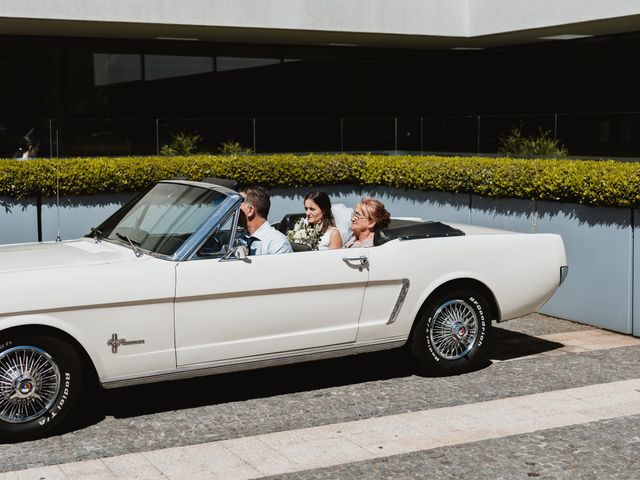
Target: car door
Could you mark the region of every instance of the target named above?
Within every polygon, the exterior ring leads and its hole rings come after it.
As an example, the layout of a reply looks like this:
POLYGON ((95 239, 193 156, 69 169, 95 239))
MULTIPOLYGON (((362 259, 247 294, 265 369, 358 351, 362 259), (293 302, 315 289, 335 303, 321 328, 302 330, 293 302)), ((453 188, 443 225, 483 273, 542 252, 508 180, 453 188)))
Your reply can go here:
POLYGON ((284 356, 302 350, 327 348, 351 343, 356 339, 364 292, 368 277, 367 253, 365 249, 340 249, 247 257, 243 260, 228 260, 216 258, 196 259, 180 263, 176 269, 175 325, 177 365, 181 366, 269 355, 284 356))

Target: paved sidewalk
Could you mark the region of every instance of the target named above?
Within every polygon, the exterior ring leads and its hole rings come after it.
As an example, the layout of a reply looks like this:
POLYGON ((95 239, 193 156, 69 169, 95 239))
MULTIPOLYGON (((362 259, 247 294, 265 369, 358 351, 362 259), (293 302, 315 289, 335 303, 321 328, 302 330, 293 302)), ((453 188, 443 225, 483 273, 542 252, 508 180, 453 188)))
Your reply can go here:
POLYGON ((238 480, 319 468, 466 443, 609 419, 640 415, 640 379, 636 379, 473 404, 471 408, 467 405, 367 419, 359 421, 161 450, 53 466, 13 473, 0 474, 0 480, 105 479, 191 479, 200 478, 238 480))
MULTIPOLYGON (((354 478, 369 465, 380 466, 380 471, 395 465, 386 475, 399 478, 398 469, 405 469, 406 478, 430 478, 423 472, 407 470, 406 464, 415 465, 430 457, 428 452, 440 452, 452 447, 461 452, 462 446, 476 452, 487 441, 497 442, 511 438, 514 445, 535 435, 543 436, 550 431, 561 437, 566 432, 619 422, 628 425, 640 424, 640 370, 634 360, 640 350, 640 339, 592 328, 571 324, 567 333, 567 322, 548 320, 543 316, 534 326, 540 330, 536 337, 520 334, 528 319, 504 323, 514 331, 502 330, 493 356, 496 364, 474 374, 446 379, 436 379, 424 385, 448 385, 447 390, 451 395, 454 382, 463 382, 469 395, 473 394, 473 378, 492 370, 494 374, 521 375, 522 367, 534 373, 541 362, 559 362, 569 366, 581 359, 601 369, 610 369, 603 355, 616 359, 628 357, 635 369, 619 379, 593 376, 597 383, 579 382, 570 388, 554 388, 526 393, 526 389, 514 390, 512 395, 495 396, 491 392, 491 386, 485 383, 484 396, 444 406, 433 403, 426 409, 408 409, 403 412, 373 415, 368 418, 271 431, 264 433, 166 448, 144 449, 121 455, 108 455, 90 460, 62 463, 29 469, 0 473, 0 480, 45 479, 131 479, 258 478, 271 475, 295 478, 354 478), (514 365, 506 370, 499 365, 514 365)), ((640 478, 640 465, 619 466, 618 478, 640 478)), ((73 448, 73 433, 66 442, 65 436, 33 442, 39 445, 59 441, 61 448, 73 448)), ((0 446, 0 468, 4 452, 28 447, 29 443, 0 446)), ((476 475, 479 478, 525 478, 516 473, 502 477, 498 474, 491 476, 476 475)), ((440 473, 441 478, 456 478, 447 475, 448 469, 440 473)), ((628 441, 640 444, 640 438, 631 437, 628 441)), ((366 476, 384 479, 369 472, 366 476)), ((569 386, 567 381, 556 384, 569 386)), ((554 386, 550 377, 547 384, 554 386)), ((24 458, 29 459, 28 449, 24 458)))

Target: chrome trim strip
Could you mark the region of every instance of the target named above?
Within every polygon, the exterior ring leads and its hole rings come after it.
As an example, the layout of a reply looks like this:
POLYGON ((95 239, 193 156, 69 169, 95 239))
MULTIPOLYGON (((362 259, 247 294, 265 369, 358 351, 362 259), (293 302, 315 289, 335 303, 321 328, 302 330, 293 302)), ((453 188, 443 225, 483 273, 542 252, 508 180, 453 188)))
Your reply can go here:
POLYGON ((198 366, 189 366, 174 370, 161 372, 155 372, 142 376, 124 378, 100 382, 105 389, 110 389, 156 382, 185 379, 197 377, 270 367, 303 362, 328 359, 401 347, 406 343, 406 337, 395 337, 381 341, 377 341, 360 344, 335 345, 320 351, 297 351, 283 356, 263 359, 253 357, 249 357, 234 363, 220 364, 206 367, 198 366))
POLYGON ((191 302, 227 298, 240 298, 250 296, 255 296, 274 295, 286 293, 313 292, 327 290, 336 290, 348 288, 364 288, 367 283, 366 281, 357 281, 349 283, 329 284, 314 285, 301 287, 280 287, 268 289, 252 290, 246 290, 233 292, 215 293, 187 296, 176 297, 175 303, 191 302))
POLYGON ((562 285, 567 277, 569 272, 569 267, 567 266, 561 266, 560 269, 560 280, 559 285, 562 285))
POLYGON ((9 312, 4 312, 0 313, 0 318, 17 315, 28 315, 43 314, 59 312, 76 311, 94 309, 110 308, 136 306, 167 303, 174 303, 174 297, 166 297, 164 298, 158 298, 142 300, 137 300, 118 302, 103 304, 92 304, 72 306, 66 306, 46 309, 9 312))
POLYGON ((387 322, 387 326, 395 322, 400 312, 402 306, 404 302, 410 285, 410 281, 406 278, 402 280, 402 286, 398 297, 395 305, 387 322))

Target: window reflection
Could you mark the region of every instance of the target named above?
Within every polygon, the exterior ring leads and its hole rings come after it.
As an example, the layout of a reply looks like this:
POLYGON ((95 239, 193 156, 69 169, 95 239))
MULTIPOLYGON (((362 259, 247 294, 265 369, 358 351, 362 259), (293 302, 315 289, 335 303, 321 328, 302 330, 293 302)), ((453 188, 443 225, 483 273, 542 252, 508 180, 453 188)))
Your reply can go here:
POLYGON ((271 58, 259 58, 237 57, 231 57, 219 56, 217 59, 217 71, 220 72, 243 69, 255 68, 272 65, 281 63, 279 59, 271 58))
POLYGON ((145 80, 152 80, 188 76, 214 72, 214 61, 212 57, 180 56, 176 55, 145 55, 145 80))
POLYGON ((93 53, 94 86, 102 86, 127 82, 138 81, 142 79, 142 74, 141 55, 137 54, 122 54, 100 53, 93 53))

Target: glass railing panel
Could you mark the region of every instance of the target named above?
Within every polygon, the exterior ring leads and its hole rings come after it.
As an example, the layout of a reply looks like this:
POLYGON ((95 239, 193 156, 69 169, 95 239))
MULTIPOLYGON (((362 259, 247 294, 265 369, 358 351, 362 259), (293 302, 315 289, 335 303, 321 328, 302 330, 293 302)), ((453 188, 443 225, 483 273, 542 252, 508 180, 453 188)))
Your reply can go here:
POLYGON ((336 152, 341 151, 340 119, 334 118, 261 118, 256 120, 256 149, 258 153, 290 152, 295 153, 320 152, 336 152))
POLYGON ((477 117, 473 116, 437 116, 435 117, 423 117, 421 121, 422 123, 422 149, 425 154, 468 154, 477 152, 477 117))
POLYGON ((50 123, 48 119, 2 119, 0 122, 0 158, 49 158, 51 153, 50 142, 50 123))
POLYGON ((81 157, 153 155, 156 153, 156 131, 155 120, 151 119, 64 119, 54 121, 52 129, 52 144, 54 156, 67 157, 81 157))
POLYGON ((421 128, 421 118, 397 118, 397 147, 398 153, 416 154, 420 154, 422 149, 421 128))
POLYGON ((555 115, 551 114, 547 115, 481 115, 479 122, 479 153, 497 154, 502 139, 507 137, 513 128, 519 128, 524 136, 535 136, 539 135, 541 131, 546 132, 550 132, 550 137, 554 139, 555 131, 555 115))
POLYGON ((395 152, 395 118, 344 118, 342 124, 343 151, 348 152, 369 152, 390 153, 395 152))
POLYGON ((568 148, 570 156, 589 156, 609 158, 614 157, 624 157, 636 158, 640 157, 640 113, 573 114, 558 114, 558 139, 568 148))
POLYGON ((253 120, 249 118, 237 118, 235 119, 158 119, 158 143, 159 149, 170 144, 175 135, 182 133, 189 135, 196 135, 200 136, 197 146, 198 152, 203 153, 215 154, 220 153, 223 142, 238 142, 242 148, 254 150, 253 120))

